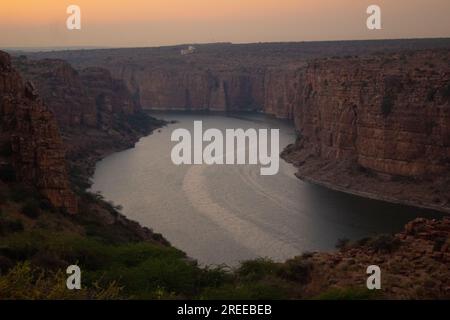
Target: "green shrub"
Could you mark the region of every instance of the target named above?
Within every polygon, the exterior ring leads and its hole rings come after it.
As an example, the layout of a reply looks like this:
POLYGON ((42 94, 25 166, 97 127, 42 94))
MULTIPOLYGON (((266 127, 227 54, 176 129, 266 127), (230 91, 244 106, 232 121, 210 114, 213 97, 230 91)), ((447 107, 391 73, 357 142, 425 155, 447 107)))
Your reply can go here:
POLYGON ((289 260, 283 264, 282 268, 279 272, 279 276, 284 279, 289 281, 293 281, 299 284, 305 284, 309 282, 313 266, 312 267, 312 263, 300 257, 292 260, 289 260))
POLYGON ((53 272, 44 271, 38 268, 33 268, 28 262, 18 264, 5 275, 0 277, 0 299, 15 300, 41 300, 46 299, 51 300, 72 299, 118 299, 123 297, 121 293, 122 289, 114 281, 105 286, 97 284, 87 287, 82 286, 82 290, 67 290, 66 283, 66 275, 63 271, 53 272))
POLYGON ((263 258, 258 258, 260 259, 246 261, 242 263, 240 267, 237 271, 238 276, 241 278, 248 281, 254 281, 259 280, 269 275, 273 275, 278 271, 278 267, 276 263, 269 259, 263 258))

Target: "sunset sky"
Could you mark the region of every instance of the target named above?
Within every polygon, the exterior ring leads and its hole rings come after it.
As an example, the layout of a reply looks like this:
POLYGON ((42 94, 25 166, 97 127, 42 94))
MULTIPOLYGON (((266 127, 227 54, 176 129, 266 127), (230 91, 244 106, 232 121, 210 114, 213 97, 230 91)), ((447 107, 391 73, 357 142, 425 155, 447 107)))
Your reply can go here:
POLYGON ((0 47, 104 46, 108 47, 153 46, 187 43, 223 42, 259 42, 398 38, 437 37, 450 37, 450 0, 125 0, 2 0, 0 7, 0 47), (379 5, 382 10, 382 30, 371 31, 366 28, 366 8, 373 3, 379 5), (67 18, 66 9, 71 3, 80 6, 82 14, 82 30, 68 31, 65 22, 67 18))

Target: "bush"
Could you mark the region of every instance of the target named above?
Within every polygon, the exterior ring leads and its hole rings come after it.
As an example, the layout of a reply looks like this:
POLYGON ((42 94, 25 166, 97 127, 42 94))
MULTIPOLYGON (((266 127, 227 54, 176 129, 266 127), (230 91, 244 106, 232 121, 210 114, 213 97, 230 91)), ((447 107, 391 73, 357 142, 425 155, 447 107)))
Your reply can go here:
POLYGON ((103 287, 97 283, 87 288, 84 285, 81 290, 67 290, 66 285, 66 274, 61 270, 57 272, 50 272, 44 271, 38 268, 33 268, 28 262, 18 264, 5 275, 0 278, 0 299, 40 300, 47 299, 52 300, 71 299, 118 299, 122 297, 121 294, 122 289, 114 281, 103 287))
POLYGON ((286 280, 293 281, 300 284, 305 284, 309 282, 311 273, 313 267, 312 263, 301 258, 297 258, 292 260, 288 260, 282 267, 279 273, 279 276, 286 280))
POLYGON ((380 235, 373 239, 372 239, 368 242, 368 246, 378 252, 387 253, 391 253, 396 250, 398 249, 401 244, 401 241, 397 238, 391 235, 380 235))
POLYGON ((22 207, 21 211, 23 214, 32 219, 35 219, 39 217, 40 213, 40 209, 38 204, 34 201, 29 201, 22 207))
POLYGON ((244 280, 253 281, 259 280, 269 275, 274 274, 278 269, 278 265, 271 260, 264 258, 259 259, 246 261, 242 263, 240 267, 237 271, 238 276, 244 279, 244 280))

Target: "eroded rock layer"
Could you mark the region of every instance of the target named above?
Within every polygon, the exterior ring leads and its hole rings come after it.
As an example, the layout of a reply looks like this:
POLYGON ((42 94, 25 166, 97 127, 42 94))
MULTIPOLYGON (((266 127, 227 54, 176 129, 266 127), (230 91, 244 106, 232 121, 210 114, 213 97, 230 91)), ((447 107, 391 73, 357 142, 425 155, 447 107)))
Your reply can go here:
POLYGON ((97 67, 91 67, 78 71, 73 68, 69 63, 59 59, 52 59, 32 60, 20 55, 12 61, 25 78, 33 82, 45 103, 53 113, 58 121, 67 150, 68 159, 71 165, 77 171, 89 169, 83 176, 88 177, 92 172, 95 162, 105 155, 114 151, 132 147, 142 135, 148 134, 163 123, 146 115, 142 110, 138 102, 131 94, 123 81, 113 78, 108 70, 97 67))
POLYGON ((24 84, 20 76, 13 68, 8 54, 0 52, 0 140, 2 148, 1 164, 4 170, 11 166, 18 181, 34 186, 57 208, 64 208, 70 213, 77 213, 77 200, 70 187, 65 160, 65 151, 58 127, 53 115, 38 97, 33 84, 29 82, 24 84))
POLYGON ((298 176, 333 188, 375 198, 441 209, 450 211, 449 144, 450 135, 449 102, 449 39, 419 40, 237 45, 227 44, 199 45, 194 54, 181 56, 179 47, 75 51, 34 54, 39 57, 59 57, 67 59, 81 70, 88 66, 100 66, 110 70, 113 76, 123 80, 135 100, 147 109, 174 110, 256 111, 293 120, 299 133, 298 142, 283 153, 283 157, 299 167, 298 176))
POLYGON ((331 59, 315 61, 310 63, 304 74, 304 84, 294 111, 295 125, 299 132, 299 141, 284 152, 284 157, 293 162, 299 167, 299 176, 343 189, 365 192, 390 199, 410 199, 417 203, 428 204, 434 207, 450 207, 449 173, 450 169, 450 65, 450 51, 439 51, 427 51, 371 56, 363 58, 331 59))

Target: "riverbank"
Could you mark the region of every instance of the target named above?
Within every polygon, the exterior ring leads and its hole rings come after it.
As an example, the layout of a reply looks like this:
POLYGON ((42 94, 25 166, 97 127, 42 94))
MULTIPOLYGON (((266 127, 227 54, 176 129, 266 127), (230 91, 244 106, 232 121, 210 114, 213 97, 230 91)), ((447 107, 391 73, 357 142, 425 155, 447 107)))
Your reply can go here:
POLYGON ((338 252, 306 252, 281 264, 262 258, 242 262, 238 267, 228 268, 224 266, 200 268, 182 252, 165 242, 163 237, 133 222, 118 212, 115 206, 94 194, 83 192, 80 196, 80 213, 74 217, 40 208, 38 216, 26 216, 21 211, 19 203, 28 202, 31 195, 19 202, 13 194, 2 203, 1 226, 10 226, 1 230, 0 265, 0 285, 3 289, 0 295, 0 299, 76 299, 269 299, 376 299, 380 298, 403 299, 449 298, 450 277, 447 269, 450 255, 448 237, 450 223, 449 219, 435 220, 417 220, 407 225, 404 231, 394 236, 389 235, 372 237, 355 242, 341 241, 338 252), (83 273, 83 291, 69 292, 60 286, 65 282, 60 273, 76 261, 83 273), (367 265, 378 264, 383 272, 383 290, 377 292, 369 291, 365 286, 367 265), (13 220, 22 225, 22 229, 14 227, 13 220))
POLYGON ((334 190, 366 198, 415 207, 430 210, 438 211, 444 214, 450 214, 450 194, 445 195, 448 183, 445 177, 437 177, 436 179, 427 181, 422 179, 420 183, 416 183, 413 178, 396 177, 377 174, 361 168, 344 161, 339 163, 334 161, 327 161, 310 155, 299 146, 293 144, 284 149, 280 156, 286 161, 294 165, 298 169, 296 176, 301 180, 328 188, 334 190))

